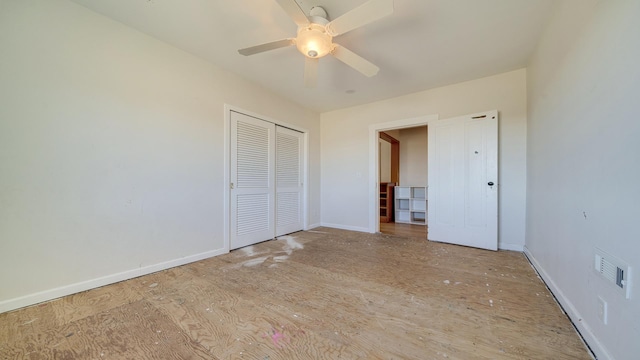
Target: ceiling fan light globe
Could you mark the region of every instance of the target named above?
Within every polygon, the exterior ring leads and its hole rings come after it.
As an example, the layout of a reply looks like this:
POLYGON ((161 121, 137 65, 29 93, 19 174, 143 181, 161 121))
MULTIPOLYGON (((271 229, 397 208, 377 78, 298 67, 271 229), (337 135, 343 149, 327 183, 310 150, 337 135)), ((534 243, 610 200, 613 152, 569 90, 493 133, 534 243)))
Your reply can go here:
POLYGON ((299 31, 296 40, 296 45, 299 51, 305 56, 313 58, 319 58, 329 54, 332 49, 332 37, 324 31, 324 27, 313 24, 311 26, 302 28, 299 31))

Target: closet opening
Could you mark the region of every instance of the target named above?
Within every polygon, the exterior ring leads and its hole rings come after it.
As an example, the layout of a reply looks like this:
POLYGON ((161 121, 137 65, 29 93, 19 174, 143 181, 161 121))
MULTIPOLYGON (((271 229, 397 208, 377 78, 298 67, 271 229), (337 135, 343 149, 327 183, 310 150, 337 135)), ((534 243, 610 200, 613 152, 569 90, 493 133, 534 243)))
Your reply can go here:
POLYGON ((228 167, 224 177, 228 184, 225 190, 225 242, 228 250, 240 248, 306 229, 308 225, 307 210, 308 188, 306 187, 308 170, 307 160, 308 154, 308 132, 290 125, 277 122, 262 116, 226 106, 226 137, 228 141, 226 159, 228 167))

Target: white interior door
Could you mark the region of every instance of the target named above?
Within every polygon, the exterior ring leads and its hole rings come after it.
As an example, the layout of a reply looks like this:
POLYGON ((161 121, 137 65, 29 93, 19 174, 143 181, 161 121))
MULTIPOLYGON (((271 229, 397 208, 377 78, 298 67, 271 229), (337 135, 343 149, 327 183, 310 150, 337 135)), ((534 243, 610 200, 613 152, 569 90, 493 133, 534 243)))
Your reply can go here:
POLYGON ((495 250, 498 246, 498 117, 497 110, 485 113, 470 115, 433 122, 429 124, 428 135, 428 222, 429 226, 428 235, 429 240, 495 250))
POLYGON ((273 238, 275 234, 275 135, 276 129, 275 124, 239 113, 231 110, 231 133, 230 206, 230 249, 235 249, 273 238))
POLYGON ((276 236, 292 233, 303 229, 303 214, 302 210, 303 194, 303 175, 302 171, 303 165, 303 134, 299 132, 282 127, 276 125, 276 236))

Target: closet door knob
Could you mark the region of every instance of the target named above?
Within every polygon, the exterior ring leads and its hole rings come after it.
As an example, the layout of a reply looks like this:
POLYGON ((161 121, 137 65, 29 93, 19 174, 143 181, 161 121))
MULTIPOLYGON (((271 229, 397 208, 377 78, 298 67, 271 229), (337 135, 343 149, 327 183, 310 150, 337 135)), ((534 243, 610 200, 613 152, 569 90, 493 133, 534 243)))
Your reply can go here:
POLYGON ((488 186, 492 186, 495 184, 492 182, 488 182, 488 186))

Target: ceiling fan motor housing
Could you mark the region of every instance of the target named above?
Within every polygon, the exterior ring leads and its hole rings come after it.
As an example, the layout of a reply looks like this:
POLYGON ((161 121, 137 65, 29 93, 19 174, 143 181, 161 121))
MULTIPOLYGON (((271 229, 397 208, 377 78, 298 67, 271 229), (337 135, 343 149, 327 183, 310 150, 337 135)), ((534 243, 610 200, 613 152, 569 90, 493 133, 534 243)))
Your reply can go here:
POLYGON ((313 17, 320 17, 326 20, 328 20, 328 15, 326 11, 323 7, 319 6, 315 6, 310 9, 310 16, 313 17))

